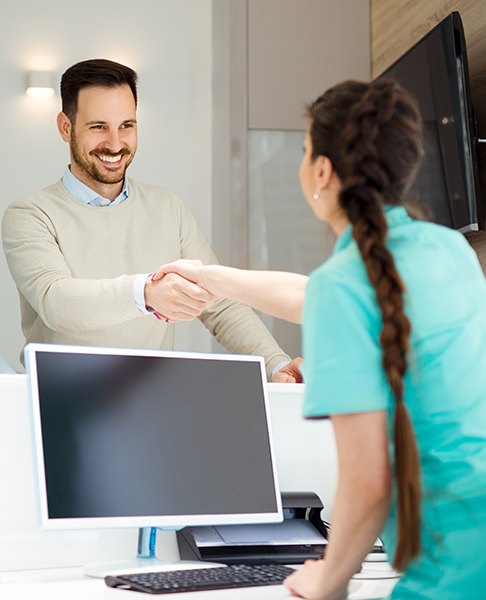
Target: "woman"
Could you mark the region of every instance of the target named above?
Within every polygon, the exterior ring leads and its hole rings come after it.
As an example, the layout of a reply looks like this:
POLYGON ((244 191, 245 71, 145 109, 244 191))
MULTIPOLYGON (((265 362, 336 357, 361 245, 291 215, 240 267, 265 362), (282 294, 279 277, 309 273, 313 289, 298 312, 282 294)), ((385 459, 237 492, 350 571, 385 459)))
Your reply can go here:
POLYGON ((317 218, 330 224, 338 237, 333 256, 307 278, 289 273, 246 272, 222 267, 178 262, 161 268, 155 278, 174 270, 212 292, 248 303, 271 314, 297 322, 303 320, 303 370, 306 381, 305 417, 331 416, 335 432, 339 464, 339 478, 332 516, 332 531, 324 560, 308 562, 284 582, 293 595, 317 600, 345 598, 347 584, 378 535, 382 536, 395 568, 404 573, 391 598, 483 599, 486 574, 486 374, 486 282, 474 253, 461 234, 435 224, 411 220, 402 205, 415 176, 422 152, 420 115, 415 101, 391 79, 371 83, 345 82, 324 93, 309 108, 309 122, 300 174, 302 190, 317 218))

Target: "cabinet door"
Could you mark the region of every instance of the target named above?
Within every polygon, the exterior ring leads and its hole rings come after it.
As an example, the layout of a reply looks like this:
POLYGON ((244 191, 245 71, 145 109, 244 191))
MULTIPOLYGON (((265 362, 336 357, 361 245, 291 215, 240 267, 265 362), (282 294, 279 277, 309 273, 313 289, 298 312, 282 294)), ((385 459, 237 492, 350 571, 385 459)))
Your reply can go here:
POLYGON ((302 117, 304 104, 312 100, 329 87, 346 79, 370 80, 370 7, 367 0, 248 0, 248 75, 249 129, 301 129, 305 127, 302 117))

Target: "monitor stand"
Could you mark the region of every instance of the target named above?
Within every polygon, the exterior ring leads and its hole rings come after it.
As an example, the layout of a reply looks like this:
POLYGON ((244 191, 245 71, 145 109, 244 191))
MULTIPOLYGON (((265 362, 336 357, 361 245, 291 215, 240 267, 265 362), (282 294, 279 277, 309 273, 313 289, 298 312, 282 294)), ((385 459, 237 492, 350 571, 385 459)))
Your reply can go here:
POLYGON ((206 566, 215 566, 215 563, 204 563, 196 561, 168 560, 161 560, 156 557, 155 552, 157 527, 145 527, 139 529, 137 548, 137 554, 135 558, 125 561, 118 561, 100 562, 88 564, 83 568, 83 574, 88 577, 103 578, 109 574, 125 573, 167 569, 167 567, 178 568, 202 568, 206 566))

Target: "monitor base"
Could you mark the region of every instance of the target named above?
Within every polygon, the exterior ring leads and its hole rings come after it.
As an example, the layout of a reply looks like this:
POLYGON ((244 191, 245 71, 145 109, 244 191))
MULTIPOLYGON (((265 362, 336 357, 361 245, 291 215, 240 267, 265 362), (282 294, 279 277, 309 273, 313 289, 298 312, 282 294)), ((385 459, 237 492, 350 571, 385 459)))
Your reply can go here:
POLYGON ((139 529, 137 549, 137 556, 130 560, 101 562, 87 564, 83 569, 83 574, 88 577, 99 578, 103 578, 107 575, 116 574, 142 572, 166 570, 189 569, 219 566, 225 566, 220 563, 216 563, 177 559, 171 560, 158 559, 155 554, 156 538, 157 527, 144 527, 139 529))

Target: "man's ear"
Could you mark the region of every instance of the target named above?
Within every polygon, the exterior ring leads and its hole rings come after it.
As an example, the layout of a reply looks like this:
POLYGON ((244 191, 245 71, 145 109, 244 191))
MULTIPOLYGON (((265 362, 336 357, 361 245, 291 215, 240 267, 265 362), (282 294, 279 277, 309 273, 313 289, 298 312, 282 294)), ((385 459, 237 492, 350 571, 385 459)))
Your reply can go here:
POLYGON ((327 156, 319 155, 316 159, 314 163, 314 174, 316 182, 316 189, 322 190, 328 187, 333 175, 334 171, 333 164, 327 156))
POLYGON ((72 124, 69 118, 64 112, 60 112, 57 117, 57 124, 59 132, 64 142, 70 142, 71 138, 71 132, 72 124))

